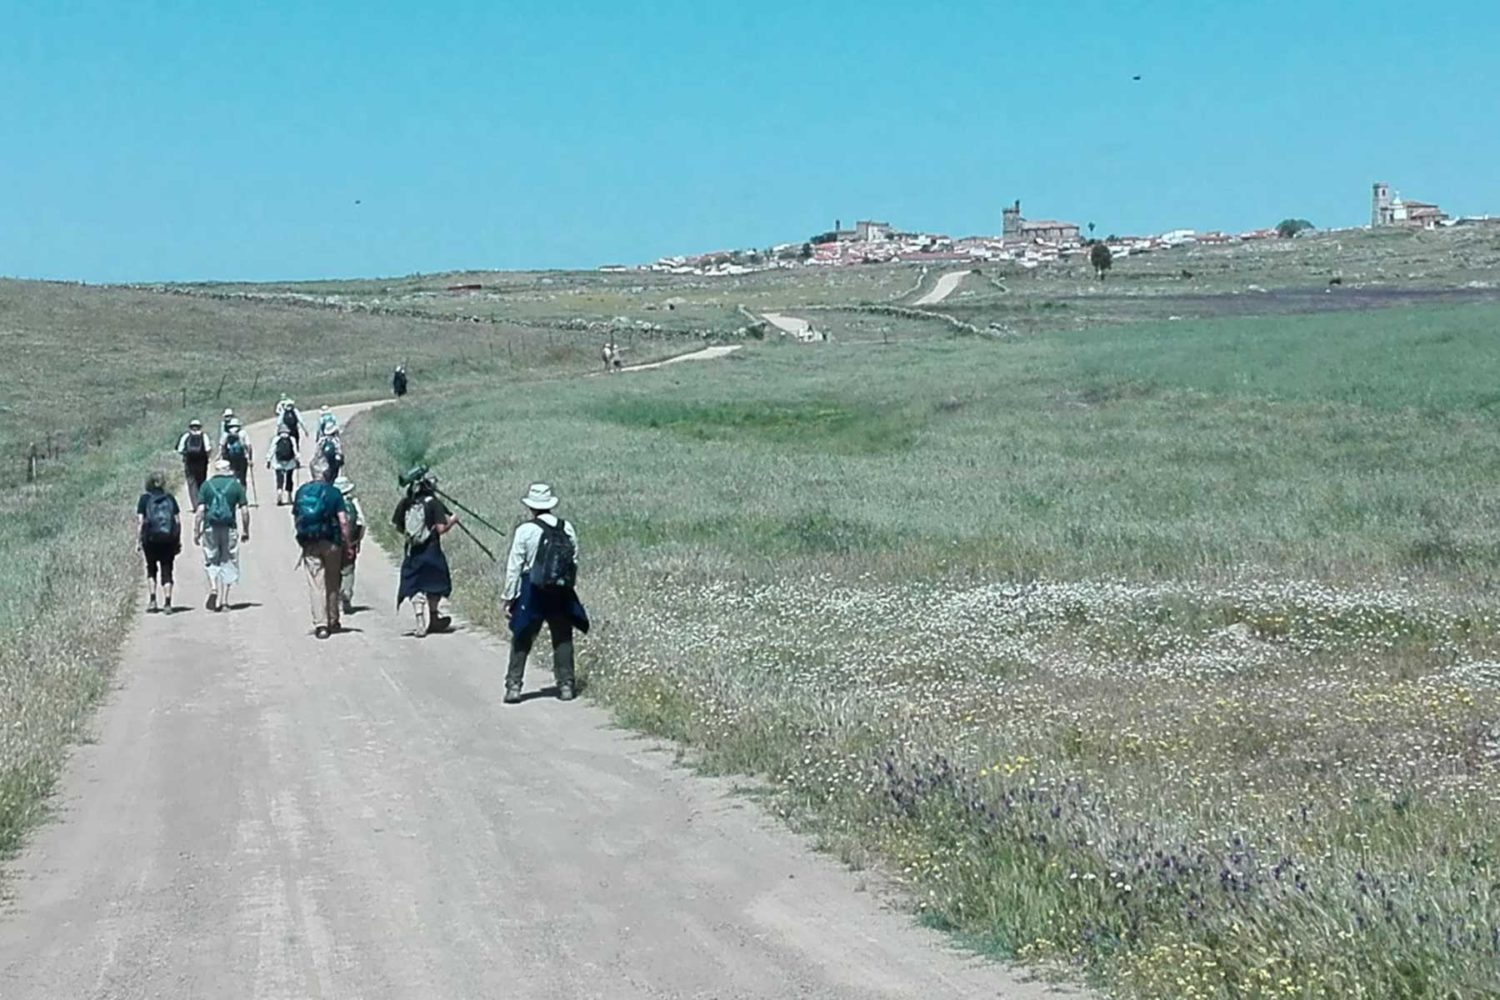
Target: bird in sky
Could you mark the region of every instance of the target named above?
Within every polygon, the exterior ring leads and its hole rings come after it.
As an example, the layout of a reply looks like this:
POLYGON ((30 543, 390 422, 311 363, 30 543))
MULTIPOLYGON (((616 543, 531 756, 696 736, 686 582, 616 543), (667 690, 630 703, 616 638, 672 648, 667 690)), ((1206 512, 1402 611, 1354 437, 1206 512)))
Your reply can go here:
POLYGON ((1132 76, 1132 81, 1142 81, 1142 76, 1138 74, 1132 76))

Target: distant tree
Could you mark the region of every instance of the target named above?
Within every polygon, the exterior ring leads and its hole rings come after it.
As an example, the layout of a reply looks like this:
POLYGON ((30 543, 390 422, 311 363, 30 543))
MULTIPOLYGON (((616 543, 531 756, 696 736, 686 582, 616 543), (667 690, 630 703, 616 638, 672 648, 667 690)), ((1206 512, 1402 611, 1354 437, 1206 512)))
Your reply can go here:
POLYGON ((1091 238, 1092 238, 1095 228, 1095 223, 1091 221, 1087 224, 1087 228, 1091 238))
POLYGON ((809 259, 814 255, 813 246, 811 243, 804 243, 801 248, 800 253, 800 259, 805 260, 809 259))
POLYGON ((1277 224, 1276 230, 1279 237, 1285 239, 1292 238, 1301 232, 1315 228, 1311 222, 1305 219, 1287 218, 1277 224))
POLYGON ((1090 262, 1100 280, 1104 279, 1107 271, 1112 267, 1112 254, 1107 244, 1102 242, 1097 242, 1092 245, 1090 252, 1090 262))

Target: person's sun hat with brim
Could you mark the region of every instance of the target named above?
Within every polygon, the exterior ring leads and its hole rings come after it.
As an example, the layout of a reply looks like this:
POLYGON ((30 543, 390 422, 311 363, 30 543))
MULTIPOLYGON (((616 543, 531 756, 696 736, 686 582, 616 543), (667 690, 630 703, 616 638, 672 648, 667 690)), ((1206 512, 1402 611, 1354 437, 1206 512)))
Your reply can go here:
POLYGON ((194 418, 189 421, 188 426, 190 429, 197 428, 201 428, 203 425, 201 419, 194 418))
POLYGON ((333 486, 343 495, 347 497, 353 495, 355 491, 355 484, 347 477, 341 475, 335 479, 333 486))
POLYGON ((556 507, 559 501, 548 484, 540 483, 531 484, 527 494, 522 499, 522 503, 528 508, 538 511, 548 511, 556 507))
POLYGON ((216 475, 232 475, 234 470, 232 464, 227 460, 219 460, 214 465, 213 470, 216 475))

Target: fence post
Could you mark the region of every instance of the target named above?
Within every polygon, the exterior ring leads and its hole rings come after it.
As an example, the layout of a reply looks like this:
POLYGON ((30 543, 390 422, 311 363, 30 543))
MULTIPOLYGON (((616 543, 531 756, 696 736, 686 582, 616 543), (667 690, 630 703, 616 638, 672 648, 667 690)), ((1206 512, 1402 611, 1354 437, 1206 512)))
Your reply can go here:
POLYGON ((181 388, 182 408, 186 410, 188 403, 188 391, 186 385, 181 388))
POLYGON ((214 396, 216 402, 221 399, 222 391, 227 380, 228 373, 227 371, 221 375, 221 380, 214 396))
POLYGON ((37 471, 38 461, 40 456, 38 446, 35 442, 31 442, 27 458, 27 483, 35 482, 37 471))

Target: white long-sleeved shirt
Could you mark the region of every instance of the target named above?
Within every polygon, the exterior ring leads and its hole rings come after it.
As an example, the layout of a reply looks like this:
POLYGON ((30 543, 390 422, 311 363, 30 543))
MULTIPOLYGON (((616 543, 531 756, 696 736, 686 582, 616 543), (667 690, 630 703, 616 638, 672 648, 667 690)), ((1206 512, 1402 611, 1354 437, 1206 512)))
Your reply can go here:
MULTIPOLYGON (((515 531, 507 561, 505 585, 502 594, 503 600, 512 601, 519 597, 522 579, 534 564, 543 530, 538 520, 554 527, 560 519, 550 513, 543 513, 537 518, 519 525, 515 531)), ((565 534, 573 541, 576 560, 578 545, 577 534, 572 521, 563 520, 565 534)))

